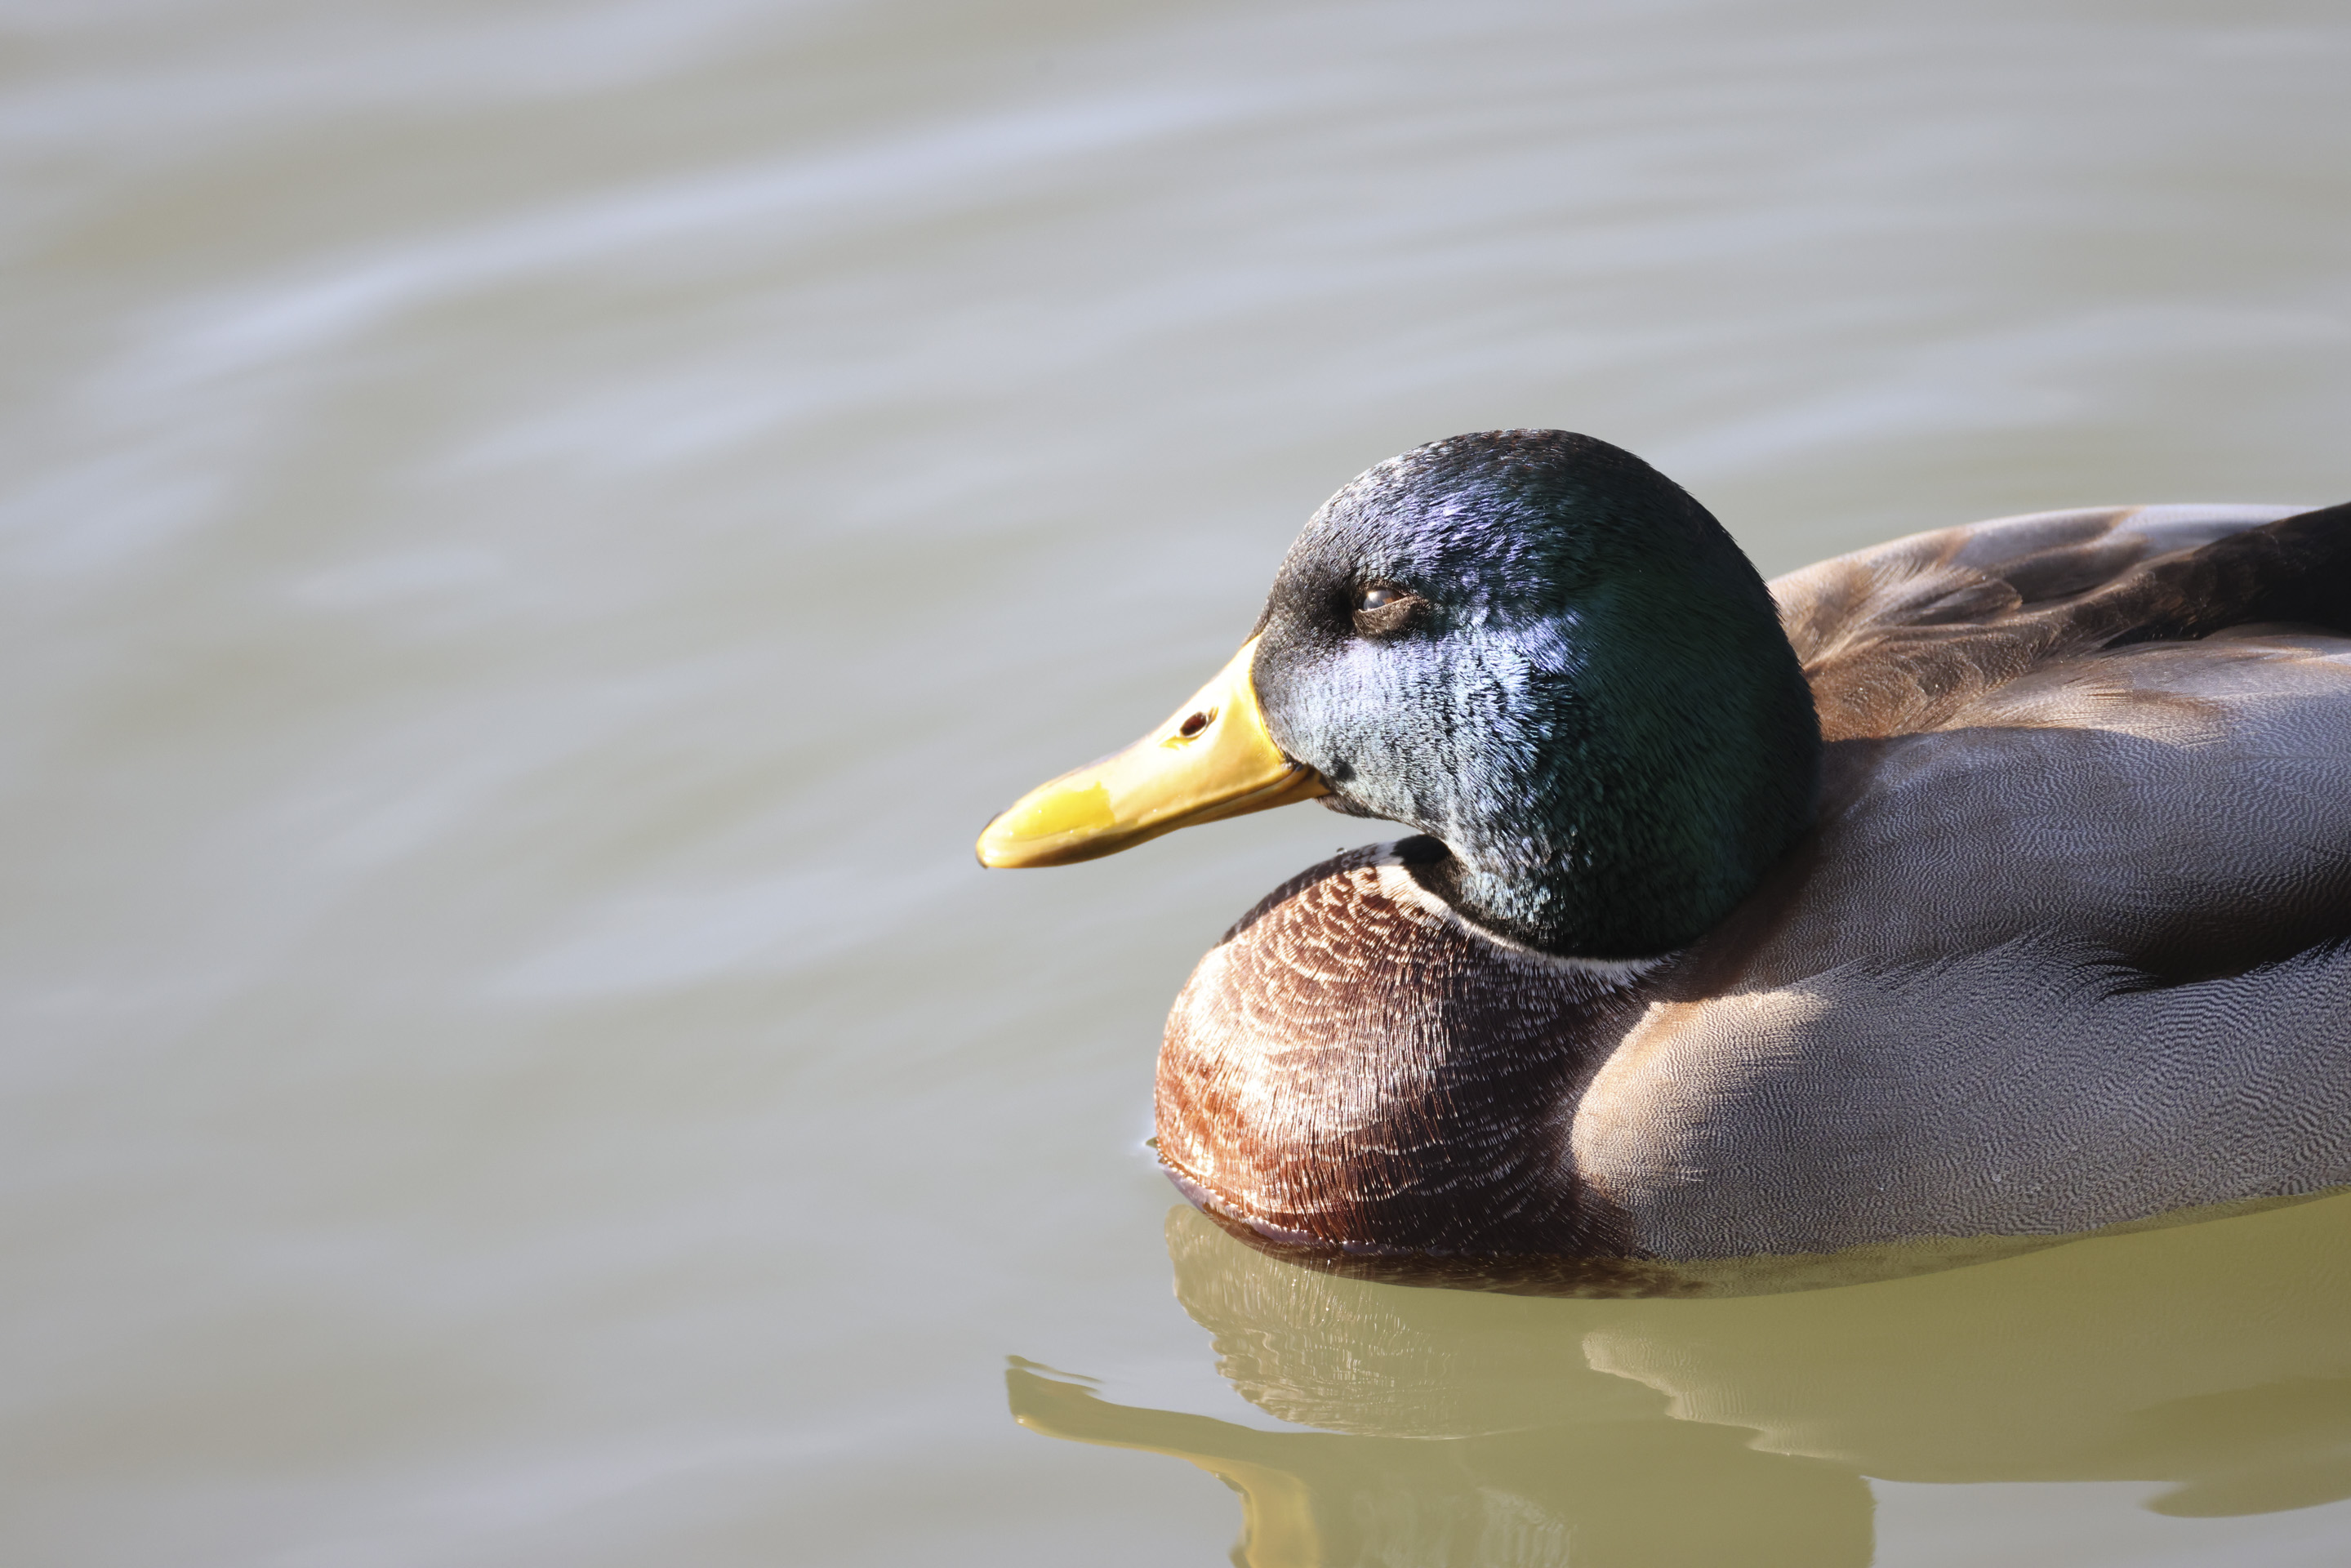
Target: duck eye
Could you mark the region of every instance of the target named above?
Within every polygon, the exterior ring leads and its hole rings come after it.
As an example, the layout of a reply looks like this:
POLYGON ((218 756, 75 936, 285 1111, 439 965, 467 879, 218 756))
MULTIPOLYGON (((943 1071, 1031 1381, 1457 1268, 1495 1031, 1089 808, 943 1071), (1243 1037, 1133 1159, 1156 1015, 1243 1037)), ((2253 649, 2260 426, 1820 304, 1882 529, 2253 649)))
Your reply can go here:
POLYGON ((1426 607, 1425 601, 1406 589, 1387 583, 1373 583, 1357 589, 1352 613, 1354 629, 1361 635, 1375 637, 1395 633, 1416 622, 1426 607))

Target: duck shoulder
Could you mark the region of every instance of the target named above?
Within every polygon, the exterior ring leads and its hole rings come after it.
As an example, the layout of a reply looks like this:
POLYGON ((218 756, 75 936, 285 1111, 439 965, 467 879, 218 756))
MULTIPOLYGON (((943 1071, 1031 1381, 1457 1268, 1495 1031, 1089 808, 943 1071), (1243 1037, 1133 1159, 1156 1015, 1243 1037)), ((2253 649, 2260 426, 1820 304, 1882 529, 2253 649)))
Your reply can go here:
POLYGON ((2249 622, 2290 622, 2351 632, 2351 503, 2321 510, 2210 505, 2096 508, 2032 514, 1915 535, 1818 563, 1771 583, 1786 631, 1811 684, 1827 741, 1928 731, 1947 724, 1976 699, 2023 675, 2085 654, 2147 642, 2193 639, 2249 622))

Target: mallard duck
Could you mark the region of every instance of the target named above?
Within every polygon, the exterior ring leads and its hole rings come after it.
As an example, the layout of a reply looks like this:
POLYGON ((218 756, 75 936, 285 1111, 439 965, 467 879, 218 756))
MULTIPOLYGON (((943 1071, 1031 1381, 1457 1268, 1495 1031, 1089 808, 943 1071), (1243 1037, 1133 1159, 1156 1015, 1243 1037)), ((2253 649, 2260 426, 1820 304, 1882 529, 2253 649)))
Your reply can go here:
POLYGON ((1337 492, 1301 533, 1242 650, 1197 695, 1132 747, 1040 787, 987 826, 978 853, 987 866, 1055 865, 1123 850, 1176 828, 1307 799, 1413 831, 1316 865, 1260 901, 1201 961, 1172 1009, 1157 1069, 1156 1149, 1179 1187, 1200 1206, 1279 1242, 1377 1252, 1693 1259, 1822 1251, 1926 1237, 2063 1234, 2179 1209, 2351 1183, 2351 509, 2180 507, 2060 511, 1918 534, 1765 582, 1702 505, 1630 453, 1569 432, 1519 430, 1458 435, 1380 464, 1337 492))

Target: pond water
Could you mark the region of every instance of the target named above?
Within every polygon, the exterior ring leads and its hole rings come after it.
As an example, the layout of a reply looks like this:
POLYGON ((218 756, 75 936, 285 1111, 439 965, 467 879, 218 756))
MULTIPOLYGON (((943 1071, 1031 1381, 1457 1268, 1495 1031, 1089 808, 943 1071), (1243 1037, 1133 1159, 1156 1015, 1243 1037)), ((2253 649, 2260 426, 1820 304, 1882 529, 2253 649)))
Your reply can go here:
POLYGON ((1262 892, 1370 828, 1305 808, 1228 822, 1061 873, 981 874, 969 841, 1019 789, 1138 734, 1231 653, 1297 525, 1355 471, 1426 438, 1502 424, 1581 428, 1639 451, 1707 500, 1769 573, 1917 528, 2116 500, 2339 501, 2351 364, 2351 25, 2337 4, 1310 4, 670 0, 15 0, 0 7, 2 787, 1 1204, 5 1559, 68 1565, 1217 1563, 2335 1564, 2351 1553, 2351 1198, 2085 1241, 1907 1280, 1719 1299, 1548 1300, 1366 1283, 1262 1257, 1180 1205, 1144 1150, 1159 1021, 1194 958, 1262 892))

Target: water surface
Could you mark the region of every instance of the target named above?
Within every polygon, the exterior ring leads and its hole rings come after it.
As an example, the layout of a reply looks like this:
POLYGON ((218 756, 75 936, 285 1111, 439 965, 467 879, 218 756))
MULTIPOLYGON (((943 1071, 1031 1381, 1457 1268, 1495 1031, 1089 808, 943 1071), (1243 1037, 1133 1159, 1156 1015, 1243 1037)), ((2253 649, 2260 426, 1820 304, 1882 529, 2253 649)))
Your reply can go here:
POLYGON ((1230 654, 1299 521, 1353 472, 1422 439, 1499 424, 1577 427, 1640 451, 1708 502, 1769 572, 1904 531, 2012 511, 2132 500, 2340 500, 2351 347, 2351 30, 2334 5, 1663 4, 794 4, 716 0, 302 5, 288 0, 20 0, 0 11, 0 594, 5 1050, 0 1057, 5 1557, 53 1564, 1216 1563, 1243 1526, 1233 1494, 1192 1464, 1248 1450, 1254 1562, 2320 1563, 2351 1553, 2351 1429, 2335 1335, 2351 1209, 2332 1201, 1845 1290, 1716 1301, 1526 1301, 1341 1281, 1275 1264, 1179 1213, 1143 1147, 1158 1022, 1195 956, 1267 888, 1367 830, 1307 807, 1222 825, 1064 873, 982 876, 968 841, 1019 789, 1138 733, 1230 654))

